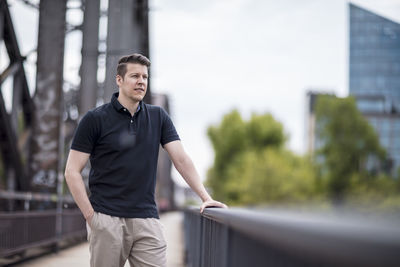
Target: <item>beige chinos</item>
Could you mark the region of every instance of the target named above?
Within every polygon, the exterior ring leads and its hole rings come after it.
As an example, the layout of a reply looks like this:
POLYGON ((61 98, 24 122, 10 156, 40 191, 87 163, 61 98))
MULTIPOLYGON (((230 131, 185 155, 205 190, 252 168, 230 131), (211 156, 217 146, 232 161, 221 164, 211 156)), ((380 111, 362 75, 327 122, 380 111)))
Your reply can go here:
POLYGON ((91 227, 87 223, 88 239, 90 246, 90 267, 123 267, 127 259, 132 267, 154 267, 162 267, 166 266, 166 242, 163 233, 163 227, 159 220, 155 218, 123 218, 112 216, 97 212, 95 212, 91 222, 91 227))

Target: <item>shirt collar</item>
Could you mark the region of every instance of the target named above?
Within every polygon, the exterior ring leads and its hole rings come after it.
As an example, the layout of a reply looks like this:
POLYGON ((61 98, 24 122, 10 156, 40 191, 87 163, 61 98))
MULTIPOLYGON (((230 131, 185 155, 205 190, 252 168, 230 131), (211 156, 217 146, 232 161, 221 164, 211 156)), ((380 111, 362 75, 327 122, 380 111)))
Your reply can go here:
MULTIPOLYGON (((118 111, 124 110, 125 108, 125 107, 121 105, 121 104, 118 100, 119 92, 117 92, 112 95, 112 97, 111 102, 114 108, 118 111)), ((138 106, 136 112, 139 112, 142 108, 142 102, 144 101, 140 101, 138 106)))

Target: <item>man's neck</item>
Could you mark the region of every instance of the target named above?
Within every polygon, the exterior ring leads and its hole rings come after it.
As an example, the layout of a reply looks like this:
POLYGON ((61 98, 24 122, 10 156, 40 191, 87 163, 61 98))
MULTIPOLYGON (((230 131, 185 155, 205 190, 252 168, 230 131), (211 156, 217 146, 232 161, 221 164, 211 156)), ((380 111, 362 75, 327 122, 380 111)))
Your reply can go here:
POLYGON ((122 98, 120 93, 118 97, 119 98, 117 98, 120 104, 124 107, 129 110, 130 114, 133 116, 137 109, 139 104, 139 101, 132 101, 129 99, 125 99, 123 96, 122 98))

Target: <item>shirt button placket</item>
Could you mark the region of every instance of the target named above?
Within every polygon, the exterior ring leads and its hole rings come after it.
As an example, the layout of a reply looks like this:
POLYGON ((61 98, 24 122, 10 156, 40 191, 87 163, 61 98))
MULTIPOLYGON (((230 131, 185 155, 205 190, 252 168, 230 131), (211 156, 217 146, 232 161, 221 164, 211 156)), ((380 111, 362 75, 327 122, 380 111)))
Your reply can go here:
POLYGON ((132 116, 130 120, 129 130, 130 134, 133 134, 135 132, 134 129, 134 123, 133 125, 134 120, 132 116))

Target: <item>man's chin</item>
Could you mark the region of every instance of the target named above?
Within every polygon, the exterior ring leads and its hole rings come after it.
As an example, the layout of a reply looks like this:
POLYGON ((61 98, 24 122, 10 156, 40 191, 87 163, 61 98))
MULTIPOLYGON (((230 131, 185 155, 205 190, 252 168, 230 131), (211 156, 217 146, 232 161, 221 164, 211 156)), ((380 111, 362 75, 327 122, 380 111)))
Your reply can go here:
POLYGON ((131 98, 135 101, 139 101, 138 102, 143 100, 144 98, 144 96, 135 96, 131 98))

